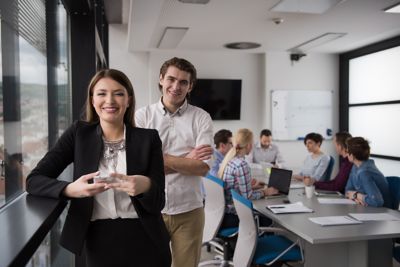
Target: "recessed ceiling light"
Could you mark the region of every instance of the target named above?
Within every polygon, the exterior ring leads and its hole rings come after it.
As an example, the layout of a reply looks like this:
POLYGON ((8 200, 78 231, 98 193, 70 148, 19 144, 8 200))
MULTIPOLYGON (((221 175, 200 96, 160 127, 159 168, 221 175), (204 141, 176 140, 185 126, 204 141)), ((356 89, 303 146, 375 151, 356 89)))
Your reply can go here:
POLYGON ((297 53, 298 52, 305 52, 313 48, 321 45, 334 40, 342 37, 346 35, 348 33, 330 33, 330 32, 321 35, 310 40, 304 42, 288 50, 288 51, 297 53))
POLYGON ((274 6, 269 11, 278 12, 301 13, 322 14, 328 11, 328 10, 341 2, 346 0, 299 0, 293 1, 295 0, 281 0, 274 6))
POLYGON ((172 49, 176 48, 188 30, 188 28, 184 27, 166 27, 162 36, 157 46, 157 48, 166 49, 172 49))
POLYGON ((206 4, 211 0, 178 0, 183 3, 194 4, 206 4))
POLYGON ((383 10, 386 12, 389 13, 400 13, 400 3, 398 3, 396 4, 391 6, 383 10))
POLYGON ((223 45, 227 48, 234 49, 252 49, 257 48, 261 46, 261 44, 252 42, 236 42, 232 43, 230 43, 223 45))

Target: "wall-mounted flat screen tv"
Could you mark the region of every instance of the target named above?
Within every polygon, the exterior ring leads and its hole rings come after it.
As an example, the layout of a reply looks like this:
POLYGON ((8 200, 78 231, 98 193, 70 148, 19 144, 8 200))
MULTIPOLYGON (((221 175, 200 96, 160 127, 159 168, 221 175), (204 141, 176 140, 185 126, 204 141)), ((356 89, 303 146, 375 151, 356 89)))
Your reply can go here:
POLYGON ((189 101, 190 104, 200 107, 208 112, 213 120, 240 120, 241 102, 241 90, 242 80, 232 79, 197 79, 195 86, 190 94, 189 101))

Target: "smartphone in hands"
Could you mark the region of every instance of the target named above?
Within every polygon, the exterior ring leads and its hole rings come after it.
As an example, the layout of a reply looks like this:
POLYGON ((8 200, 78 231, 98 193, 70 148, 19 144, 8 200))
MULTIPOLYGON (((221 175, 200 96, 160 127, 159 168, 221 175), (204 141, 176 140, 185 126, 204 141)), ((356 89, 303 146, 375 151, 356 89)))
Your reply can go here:
POLYGON ((112 183, 116 182, 116 178, 108 176, 102 176, 98 175, 100 176, 95 176, 93 179, 95 184, 96 183, 112 183))

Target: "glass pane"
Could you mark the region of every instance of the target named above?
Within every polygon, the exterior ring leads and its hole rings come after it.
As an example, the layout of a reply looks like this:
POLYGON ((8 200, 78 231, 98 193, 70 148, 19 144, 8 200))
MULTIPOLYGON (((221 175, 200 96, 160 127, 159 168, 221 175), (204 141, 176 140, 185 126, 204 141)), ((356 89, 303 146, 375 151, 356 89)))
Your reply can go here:
POLYGON ((67 16, 65 8, 62 4, 58 4, 57 13, 57 17, 58 53, 59 58, 58 59, 57 75, 56 80, 57 80, 58 96, 58 131, 59 137, 71 123, 72 114, 71 99, 71 92, 68 77, 69 77, 68 68, 69 64, 68 59, 69 59, 68 52, 68 33, 67 16))
POLYGON ((352 104, 359 103, 378 102, 394 100, 400 100, 400 75, 398 75, 400 68, 400 46, 397 47, 370 54, 349 60, 349 103, 352 104))
POLYGON ((3 84, 2 79, 3 75, 2 68, 2 51, 1 44, 2 46, 1 31, 2 24, 1 17, 1 13, 0 15, 0 208, 5 202, 5 189, 4 160, 4 127, 3 106, 3 84))
POLYGON ((392 104, 390 105, 386 105, 354 107, 350 107, 349 112, 349 132, 354 136, 362 136, 370 141, 371 153, 376 154, 390 156, 400 157, 400 144, 399 139, 400 123, 398 123, 400 116, 400 104, 392 104))
POLYGON ((376 158, 370 158, 374 159, 375 163, 378 168, 384 175, 385 176, 400 176, 400 161, 391 160, 376 158))
POLYGON ((46 152, 48 148, 48 123, 47 100, 47 62, 45 56, 21 37, 19 38, 20 53, 20 70, 21 110, 22 151, 24 168, 23 169, 23 181, 25 181, 27 175, 36 165, 46 152))

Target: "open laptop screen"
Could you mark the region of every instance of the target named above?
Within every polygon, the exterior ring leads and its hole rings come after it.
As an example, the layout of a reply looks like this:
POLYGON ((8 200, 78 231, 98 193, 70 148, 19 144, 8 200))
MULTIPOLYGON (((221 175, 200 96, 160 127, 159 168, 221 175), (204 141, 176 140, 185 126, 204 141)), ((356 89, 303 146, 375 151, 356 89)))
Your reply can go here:
POLYGON ((288 195, 291 181, 292 174, 292 170, 281 169, 272 167, 271 170, 270 176, 269 178, 268 187, 273 187, 275 188, 282 194, 288 195))

